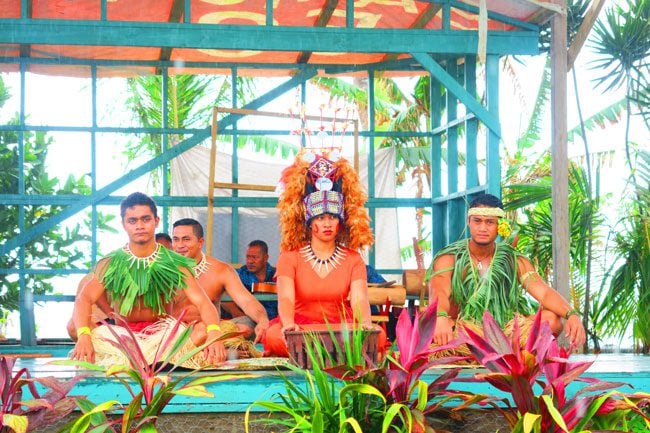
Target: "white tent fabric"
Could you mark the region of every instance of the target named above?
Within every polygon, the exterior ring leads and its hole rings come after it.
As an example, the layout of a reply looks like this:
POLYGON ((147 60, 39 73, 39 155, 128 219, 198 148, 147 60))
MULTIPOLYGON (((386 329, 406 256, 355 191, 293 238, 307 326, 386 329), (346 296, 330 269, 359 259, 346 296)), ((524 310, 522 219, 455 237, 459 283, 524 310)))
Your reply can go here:
MULTIPOLYGON (((207 196, 208 186, 210 149, 200 146, 196 146, 173 159, 171 164, 172 176, 171 194, 177 196, 207 196)), ((274 208, 239 208, 236 218, 239 229, 237 262, 243 263, 247 243, 254 239, 262 239, 268 243, 272 263, 279 253, 280 235, 278 225, 278 209, 274 208)), ((399 248, 399 236, 396 209, 377 209, 375 221, 375 268, 401 268, 399 248)), ((261 155, 258 159, 239 157, 238 160, 239 184, 277 185, 282 171, 290 162, 284 163, 264 161, 265 157, 261 155)), ((232 217, 231 208, 214 208, 215 217, 212 248, 205 248, 221 261, 232 262, 232 217)), ((380 149, 375 152, 375 196, 380 197, 395 197, 395 153, 393 149, 380 149)), ((231 154, 218 151, 216 158, 216 168, 215 181, 228 183, 232 182, 231 154)), ((207 216, 207 209, 194 207, 175 207, 171 209, 172 221, 187 217, 196 219, 206 226, 207 216)), ((239 196, 262 197, 278 197, 277 192, 238 190, 239 196)), ((360 155, 360 178, 367 188, 367 155, 360 155)), ((228 197, 232 195, 232 189, 215 189, 215 197, 228 197)))

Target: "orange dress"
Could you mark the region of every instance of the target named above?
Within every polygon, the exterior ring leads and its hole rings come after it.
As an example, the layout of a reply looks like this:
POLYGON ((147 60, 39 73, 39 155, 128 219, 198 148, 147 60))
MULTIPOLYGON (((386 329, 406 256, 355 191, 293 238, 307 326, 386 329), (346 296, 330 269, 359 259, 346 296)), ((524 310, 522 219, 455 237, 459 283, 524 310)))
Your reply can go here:
MULTIPOLYGON (((351 282, 357 280, 366 280, 366 269, 364 261, 357 252, 344 248, 346 257, 322 279, 311 267, 311 263, 306 263, 299 251, 284 252, 279 257, 277 265, 277 277, 285 276, 294 279, 295 295, 294 322, 298 325, 332 323, 340 323, 344 320, 352 323, 353 316, 349 301, 349 295, 351 282)), ((270 326, 266 333, 264 344, 266 356, 274 356, 289 357, 288 350, 281 332, 282 326, 279 316, 270 322, 270 326)))

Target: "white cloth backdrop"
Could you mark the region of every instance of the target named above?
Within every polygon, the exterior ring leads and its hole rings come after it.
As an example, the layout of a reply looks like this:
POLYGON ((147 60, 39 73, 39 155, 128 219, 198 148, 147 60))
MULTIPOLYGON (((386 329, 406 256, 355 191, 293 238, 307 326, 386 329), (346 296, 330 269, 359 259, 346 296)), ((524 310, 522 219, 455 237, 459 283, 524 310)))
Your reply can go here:
MULTIPOLYGON (((278 209, 274 208, 239 208, 238 219, 238 262, 243 263, 247 244, 253 239, 262 239, 268 243, 271 263, 275 264, 279 251, 280 237, 278 223, 278 209)), ((171 194, 177 196, 207 196, 208 186, 210 149, 200 146, 196 146, 173 159, 171 165, 172 177, 171 194)), ((375 223, 375 247, 376 257, 375 268, 401 268, 397 214, 396 209, 377 209, 375 223)), ((261 155, 256 159, 238 157, 239 183, 277 186, 282 170, 290 163, 264 162, 265 156, 261 155)), ((205 248, 222 261, 231 262, 232 240, 232 220, 230 208, 215 208, 213 243, 212 248, 205 248)), ((395 153, 393 149, 380 149, 375 152, 375 193, 377 197, 395 197, 395 153)), ((172 222, 185 217, 197 219, 206 227, 207 209, 195 207, 173 207, 171 210, 172 222)), ((215 181, 231 183, 231 155, 223 152, 217 152, 215 181)), ((251 191, 239 190, 239 196, 262 197, 278 197, 277 192, 251 191)), ((360 178, 367 187, 367 155, 360 155, 360 178)), ((232 191, 228 189, 215 189, 215 197, 228 197, 232 195, 232 191)))

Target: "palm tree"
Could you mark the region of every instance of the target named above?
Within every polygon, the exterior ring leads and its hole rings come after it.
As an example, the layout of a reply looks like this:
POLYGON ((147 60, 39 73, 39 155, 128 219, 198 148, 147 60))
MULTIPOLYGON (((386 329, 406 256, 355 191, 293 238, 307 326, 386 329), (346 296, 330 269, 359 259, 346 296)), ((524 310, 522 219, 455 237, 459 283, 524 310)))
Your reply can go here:
POLYGON ((597 297, 595 303, 596 328, 606 335, 622 336, 632 324, 633 336, 643 352, 650 350, 650 321, 647 316, 650 296, 648 281, 648 239, 647 235, 648 201, 647 153, 640 152, 636 170, 631 154, 629 135, 631 116, 636 113, 644 119, 646 127, 650 128, 650 88, 648 78, 650 74, 650 0, 628 0, 605 9, 605 18, 596 23, 592 45, 598 57, 593 63, 594 67, 605 72, 596 80, 596 87, 603 87, 607 90, 625 87, 625 149, 630 171, 630 181, 635 198, 627 206, 629 210, 626 215, 614 229, 619 229, 613 234, 614 252, 623 264, 615 260, 607 275, 609 279, 609 291, 597 297), (639 303, 623 298, 632 294, 638 295, 639 303))
POLYGON ((625 85, 626 102, 626 123, 625 146, 628 163, 632 172, 632 162, 629 146, 629 132, 630 120, 634 109, 644 118, 646 125, 650 127, 650 106, 649 89, 650 65, 648 61, 650 54, 650 0, 627 0, 621 4, 615 4, 606 9, 604 19, 597 21, 594 27, 594 37, 592 41, 592 46, 598 57, 593 63, 594 69, 603 70, 604 74, 597 79, 596 87, 605 86, 606 90, 615 89, 625 85))
POLYGON ((608 280, 604 281, 604 290, 594 303, 594 319, 598 332, 605 336, 622 337, 631 328, 636 350, 646 354, 650 353, 650 214, 648 210, 650 206, 650 151, 638 150, 635 174, 638 178, 630 183, 633 188, 632 194, 634 199, 628 201, 624 210, 624 216, 612 230, 611 239, 614 258, 607 272, 608 280))
MULTIPOLYGON (((204 128, 210 125, 211 111, 214 106, 231 107, 232 82, 229 77, 201 75, 174 75, 167 78, 167 112, 166 127, 175 129, 192 128, 204 128)), ((163 92, 161 76, 142 76, 127 80, 129 96, 126 103, 138 119, 143 128, 161 128, 163 124, 163 92)), ((284 156, 295 152, 295 148, 289 144, 271 137, 247 136, 238 136, 237 148, 251 146, 257 151, 272 155, 279 149, 284 156)), ((163 137, 159 134, 146 134, 140 140, 128 143, 125 153, 130 162, 143 154, 154 158, 163 152, 163 137)), ((237 99, 240 106, 252 100, 257 91, 254 79, 237 77, 237 99)), ((172 146, 178 143, 186 137, 179 135, 169 135, 167 145, 172 146)), ((160 179, 160 172, 154 172, 152 179, 153 184, 157 185, 160 179)))

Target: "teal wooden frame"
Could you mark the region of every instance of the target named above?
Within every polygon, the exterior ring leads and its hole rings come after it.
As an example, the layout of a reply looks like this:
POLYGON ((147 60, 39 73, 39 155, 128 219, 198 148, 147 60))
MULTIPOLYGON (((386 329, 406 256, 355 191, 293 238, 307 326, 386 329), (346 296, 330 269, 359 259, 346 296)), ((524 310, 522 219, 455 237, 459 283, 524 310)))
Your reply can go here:
MULTIPOLYGON (((228 68, 235 84, 238 68, 291 70, 293 74, 287 81, 241 108, 257 109, 298 85, 305 89, 307 81, 320 72, 342 74, 363 71, 369 78, 369 129, 359 134, 373 142, 377 138, 395 136, 408 137, 409 133, 376 131, 374 121, 375 101, 373 76, 386 71, 424 71, 432 76, 430 132, 410 134, 427 138, 431 143, 431 198, 376 198, 374 181, 369 181, 369 200, 367 206, 372 218, 378 208, 414 207, 431 209, 433 251, 463 235, 466 201, 483 190, 500 196, 498 62, 502 55, 537 54, 538 26, 490 12, 488 17, 518 27, 516 31, 488 31, 486 75, 487 102, 484 106, 477 100, 475 58, 478 35, 476 31, 452 30, 450 24, 451 8, 477 13, 477 8, 453 0, 442 0, 443 25, 441 30, 354 28, 354 2, 347 2, 345 27, 285 27, 273 25, 273 0, 267 0, 265 26, 223 25, 198 25, 190 22, 191 0, 180 2, 182 9, 172 11, 175 17, 183 16, 182 22, 159 23, 115 22, 107 19, 107 0, 101 0, 101 16, 99 20, 50 20, 30 18, 31 2, 22 0, 21 18, 0 19, 0 44, 20 44, 27 55, 31 44, 105 45, 131 47, 161 47, 159 60, 104 60, 0 56, 0 64, 20 65, 21 82, 20 125, 0 125, 0 130, 18 131, 19 164, 22 168, 24 135, 25 131, 71 131, 90 132, 92 194, 85 196, 51 196, 25 195, 23 170, 19 170, 19 191, 15 194, 0 194, 0 204, 19 206, 19 235, 0 243, 0 254, 8 254, 18 249, 19 268, 0 269, 0 275, 18 275, 21 289, 21 343, 26 346, 36 346, 34 301, 70 301, 70 296, 50 295, 34 297, 24 283, 29 275, 40 274, 61 275, 86 272, 78 269, 25 270, 24 244, 81 211, 91 208, 92 262, 97 261, 97 205, 118 205, 121 198, 113 194, 126 184, 160 166, 166 167, 172 159, 209 138, 210 129, 176 129, 168 127, 166 112, 161 128, 110 128, 97 126, 97 82, 99 68, 119 66, 154 66, 166 84, 168 68, 175 66, 169 59, 169 50, 176 48, 245 49, 278 51, 386 53, 387 61, 372 64, 344 65, 297 63, 255 64, 247 63, 187 62, 186 67, 228 68), (29 64, 87 66, 91 72, 92 124, 89 128, 60 125, 34 126, 27 123, 25 117, 25 74, 29 64), (132 133, 155 133, 163 136, 162 154, 120 176, 104 187, 98 188, 95 181, 97 133, 117 131, 132 133), (50 219, 27 229, 25 225, 24 205, 65 204, 65 209, 50 219), (476 153, 479 123, 487 127, 486 183, 479 184, 476 153), (460 126, 465 129, 468 168, 464 188, 459 188, 457 139, 460 126), (443 135, 447 137, 447 191, 442 191, 443 135), (187 135, 186 139, 173 147, 169 147, 168 136, 173 133, 187 135), (457 100, 465 106, 468 113, 460 119, 455 112, 457 100), (396 60, 391 56, 410 52, 411 59, 396 60), (447 102, 440 100, 440 88, 446 89, 447 102), (464 65, 460 70, 457 65, 460 59, 464 65), (446 106, 446 119, 441 117, 446 106), (130 37, 136 31, 139 38, 130 37)), ((163 170, 162 191, 155 199, 164 209, 169 206, 207 206, 206 197, 175 197, 170 195, 167 170, 163 170)), ((237 158, 236 137, 243 135, 284 133, 279 131, 243 130, 237 128, 238 115, 229 115, 220 121, 220 134, 232 135, 233 155, 237 158)), ((262 197, 239 197, 236 193, 231 197, 215 199, 215 206, 232 207, 274 207, 276 200, 262 197)), ((369 178, 374 179, 374 147, 370 146, 369 178)), ((237 254, 237 235, 235 230, 231 244, 235 262, 237 254)), ((379 269, 384 273, 400 274, 402 269, 379 269)), ((238 179, 237 164, 233 161, 233 183, 238 179)), ((238 222, 237 212, 232 212, 232 223, 235 228, 238 222)), ((236 90, 233 85, 233 101, 236 106, 236 90)), ((374 264, 374 251, 370 251, 370 262, 374 264)))

